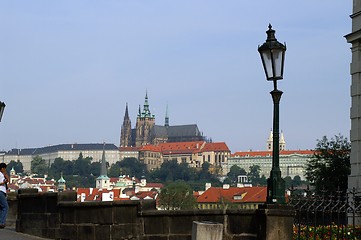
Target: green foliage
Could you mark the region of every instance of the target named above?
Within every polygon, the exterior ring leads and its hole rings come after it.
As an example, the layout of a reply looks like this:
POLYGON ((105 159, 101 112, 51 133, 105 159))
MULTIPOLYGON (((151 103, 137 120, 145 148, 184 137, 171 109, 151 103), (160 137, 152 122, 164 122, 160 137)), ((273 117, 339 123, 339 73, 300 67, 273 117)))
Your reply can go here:
POLYGON ((22 163, 18 160, 17 161, 11 160, 7 165, 7 170, 9 175, 11 169, 14 168, 15 172, 18 174, 22 174, 24 172, 22 163))
POLYGON ((68 176, 64 176, 66 183, 67 188, 71 189, 74 187, 78 188, 80 187, 87 188, 91 187, 95 187, 95 182, 96 176, 86 176, 70 175, 66 175, 68 176))
POLYGON ((43 160, 40 156, 36 156, 32 159, 31 164, 31 173, 35 174, 39 176, 44 176, 48 171, 48 165, 44 159, 43 160))
POLYGON ((319 192, 323 190, 329 193, 335 193, 338 189, 341 191, 346 192, 348 187, 348 176, 351 170, 350 161, 350 155, 351 145, 347 138, 346 138, 341 135, 337 135, 329 140, 325 135, 321 140, 317 140, 317 144, 316 146, 314 155, 312 159, 310 159, 306 166, 306 179, 315 187, 315 191, 319 192))
POLYGON ((306 185, 310 184, 306 181, 301 180, 301 177, 297 175, 297 177, 296 175, 293 179, 289 176, 287 176, 284 178, 285 184, 285 188, 288 189, 293 187, 297 187, 302 185, 306 185))
POLYGON ((64 175, 63 169, 64 167, 64 160, 61 158, 56 158, 52 164, 51 165, 49 169, 49 177, 56 179, 59 179, 62 171, 64 175))
POLYGON ((90 166, 91 175, 96 176, 100 176, 101 162, 92 162, 90 166))
POLYGON ((83 158, 83 154, 80 154, 78 159, 74 161, 69 160, 65 161, 61 158, 56 158, 52 164, 49 169, 49 177, 57 180, 60 179, 61 173, 63 173, 63 176, 66 181, 67 188, 80 187, 95 187, 95 178, 99 176, 100 170, 100 162, 95 162, 91 163, 91 158, 83 158))
POLYGON ((63 175, 73 175, 74 166, 74 162, 70 160, 66 160, 68 161, 64 161, 63 166, 63 175))
POLYGON ((74 165, 73 174, 76 175, 85 176, 89 176, 91 173, 91 164, 92 158, 88 157, 84 158, 83 157, 82 153, 80 153, 78 158, 79 159, 75 160, 74 165))
POLYGON ((237 183, 238 181, 238 176, 241 175, 247 175, 247 172, 242 168, 236 165, 233 165, 230 169, 229 173, 227 174, 228 180, 226 180, 232 183, 237 183))
POLYGON ((261 169, 259 165, 253 165, 249 167, 249 171, 247 175, 248 175, 248 179, 252 184, 254 186, 266 186, 267 184, 267 180, 265 176, 264 175, 260 176, 260 169, 261 169))
POLYGON ((177 181, 169 184, 161 190, 159 197, 159 203, 161 207, 167 210, 179 210, 194 209, 196 206, 196 200, 194 196, 193 197, 193 192, 191 186, 187 184, 183 181, 177 181))
POLYGON ((180 180, 188 181, 190 180, 194 180, 195 174, 194 169, 190 169, 187 164, 181 163, 183 164, 178 164, 176 160, 169 160, 171 161, 166 161, 162 163, 161 168, 154 170, 150 175, 150 179, 153 179, 154 181, 161 182, 166 182, 180 180))
POLYGON ((117 161, 116 163, 112 164, 109 170, 108 175, 110 177, 118 177, 121 175, 128 175, 132 177, 134 176, 139 179, 144 175, 147 175, 148 171, 146 165, 142 162, 135 158, 125 158, 121 161, 117 161))
POLYGON ((209 163, 203 164, 200 170, 191 167, 186 163, 182 163, 178 164, 176 160, 170 160, 172 161, 167 161, 162 164, 160 168, 153 171, 149 174, 149 180, 156 182, 173 182, 179 180, 185 181, 195 190, 203 190, 206 182, 212 183, 213 186, 221 185, 221 184, 217 177, 211 173, 209 169, 210 167, 209 163))
POLYGON ((252 181, 256 179, 260 178, 260 169, 261 169, 259 165, 253 165, 249 167, 249 171, 248 176, 249 180, 252 181))
POLYGON ((257 178, 253 179, 253 183, 252 181, 253 186, 267 186, 267 177, 266 179, 265 175, 263 175, 259 178, 257 178))

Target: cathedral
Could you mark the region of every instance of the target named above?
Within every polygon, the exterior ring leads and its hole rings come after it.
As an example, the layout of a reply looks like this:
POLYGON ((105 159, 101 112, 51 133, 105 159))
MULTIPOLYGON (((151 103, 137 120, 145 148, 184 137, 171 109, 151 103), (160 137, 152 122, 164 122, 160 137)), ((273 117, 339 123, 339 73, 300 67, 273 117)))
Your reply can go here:
POLYGON ((137 147, 150 144, 156 145, 161 143, 174 142, 182 142, 201 141, 205 140, 205 138, 198 128, 197 124, 180 125, 170 126, 169 123, 168 108, 166 112, 164 125, 155 125, 155 115, 150 112, 148 100, 148 94, 146 93, 144 104, 142 110, 140 106, 138 111, 135 128, 132 128, 130 119, 128 111, 128 103, 126 106, 123 124, 122 124, 121 128, 120 147, 137 147))

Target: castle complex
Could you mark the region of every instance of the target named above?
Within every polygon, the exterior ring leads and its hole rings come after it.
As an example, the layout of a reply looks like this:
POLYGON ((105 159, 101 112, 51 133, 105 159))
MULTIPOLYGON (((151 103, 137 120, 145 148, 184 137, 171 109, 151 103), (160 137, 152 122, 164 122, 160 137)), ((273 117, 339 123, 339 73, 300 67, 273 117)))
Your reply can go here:
POLYGON ((182 142, 203 141, 204 139, 196 124, 170 126, 169 121, 168 110, 166 113, 164 126, 159 125, 155 125, 155 115, 150 112, 148 100, 148 94, 146 93, 144 105, 143 104, 143 111, 139 105, 139 109, 135 128, 132 129, 128 111, 128 105, 126 105, 124 120, 121 128, 120 147, 139 147, 145 145, 152 144, 154 145, 162 143, 173 142, 182 142))

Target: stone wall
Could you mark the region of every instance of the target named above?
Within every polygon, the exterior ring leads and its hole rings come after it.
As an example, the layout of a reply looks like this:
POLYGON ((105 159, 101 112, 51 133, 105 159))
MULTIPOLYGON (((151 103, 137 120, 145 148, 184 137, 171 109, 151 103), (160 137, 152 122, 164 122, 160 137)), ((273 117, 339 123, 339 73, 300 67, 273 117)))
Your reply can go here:
POLYGON ((191 240, 193 222, 210 222, 223 224, 223 240, 270 239, 287 240, 292 239, 292 229, 294 210, 284 205, 263 206, 256 210, 247 209, 231 210, 206 210, 178 211, 160 211, 155 209, 155 204, 154 200, 139 201, 95 202, 76 202, 76 192, 65 192, 63 193, 22 193, 17 196, 18 206, 16 225, 16 230, 27 234, 54 239, 77 239, 96 240, 100 239, 125 240, 191 240))

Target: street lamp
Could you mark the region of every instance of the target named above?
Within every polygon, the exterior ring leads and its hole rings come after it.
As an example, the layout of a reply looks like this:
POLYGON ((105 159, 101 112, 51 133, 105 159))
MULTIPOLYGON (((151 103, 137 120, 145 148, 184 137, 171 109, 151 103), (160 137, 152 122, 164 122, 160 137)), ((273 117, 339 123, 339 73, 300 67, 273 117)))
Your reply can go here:
POLYGON ((1 121, 5 107, 6 106, 5 103, 0 101, 0 121, 1 121))
POLYGON ((269 177, 267 181, 267 198, 266 202, 270 204, 285 204, 285 182, 281 177, 281 173, 279 165, 279 103, 283 92, 277 89, 277 80, 283 79, 284 60, 286 48, 285 44, 279 43, 275 37, 275 30, 273 30, 271 24, 269 24, 269 28, 267 32, 267 41, 258 47, 267 80, 274 82, 274 90, 270 92, 272 97, 274 106, 273 123, 273 141, 272 164, 272 169, 269 177))

